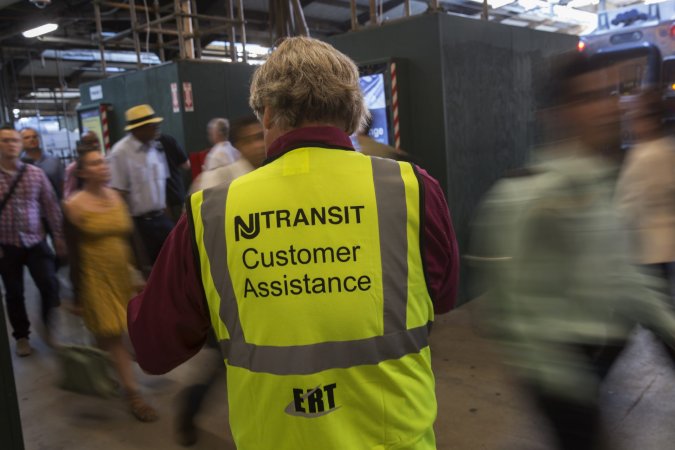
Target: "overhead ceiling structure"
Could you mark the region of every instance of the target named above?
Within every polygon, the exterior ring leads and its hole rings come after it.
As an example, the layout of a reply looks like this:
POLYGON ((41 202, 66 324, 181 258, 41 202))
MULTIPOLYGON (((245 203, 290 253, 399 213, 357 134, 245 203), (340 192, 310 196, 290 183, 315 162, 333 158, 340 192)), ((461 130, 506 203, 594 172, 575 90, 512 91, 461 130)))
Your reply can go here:
POLYGON ((634 0, 486 0, 418 0, 54 0, 0 0, 0 119, 7 119, 10 111, 17 109, 23 115, 40 111, 44 114, 60 114, 64 109, 71 110, 78 98, 67 99, 65 92, 72 92, 83 82, 180 58, 198 57, 259 62, 279 35, 307 33, 315 37, 323 37, 403 19, 407 16, 438 11, 546 31, 579 34, 591 31, 596 25, 598 8, 614 9, 645 2, 634 0), (58 26, 55 31, 36 37, 24 37, 23 32, 46 24, 58 26))

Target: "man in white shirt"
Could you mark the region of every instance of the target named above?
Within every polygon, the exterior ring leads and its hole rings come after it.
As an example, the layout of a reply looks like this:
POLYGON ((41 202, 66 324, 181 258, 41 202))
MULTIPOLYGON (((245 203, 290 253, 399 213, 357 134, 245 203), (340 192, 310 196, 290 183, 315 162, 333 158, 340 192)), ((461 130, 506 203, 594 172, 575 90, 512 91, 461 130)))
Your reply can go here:
POLYGON ((164 119, 156 116, 153 109, 148 105, 138 105, 126 111, 127 126, 125 128, 129 133, 114 145, 109 158, 111 169, 111 186, 124 194, 135 226, 143 242, 150 264, 154 263, 165 240, 173 227, 173 223, 166 214, 166 181, 169 176, 168 166, 165 154, 157 149, 156 142, 160 131, 159 124, 164 119))
POLYGON ((230 126, 229 121, 224 118, 214 118, 209 123, 207 127, 208 138, 213 147, 206 156, 203 169, 205 171, 211 170, 234 163, 241 158, 240 152, 229 142, 230 126))

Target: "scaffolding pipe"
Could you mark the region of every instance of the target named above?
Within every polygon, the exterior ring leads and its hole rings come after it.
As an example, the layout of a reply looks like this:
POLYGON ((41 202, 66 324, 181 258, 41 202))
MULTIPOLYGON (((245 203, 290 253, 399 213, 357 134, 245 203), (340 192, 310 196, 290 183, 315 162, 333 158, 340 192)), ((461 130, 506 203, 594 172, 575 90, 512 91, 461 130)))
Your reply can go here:
POLYGON ((199 33, 195 32, 195 37, 207 36, 208 35, 212 33, 218 32, 223 30, 224 27, 222 25, 219 25, 215 26, 201 29, 199 33))
POLYGON ((161 25, 161 24, 172 20, 175 18, 174 14, 171 14, 166 16, 157 18, 157 19, 147 22, 139 26, 142 30, 143 29, 147 27, 151 27, 157 25, 161 25))
POLYGON ((179 32, 183 33, 183 44, 185 47, 185 53, 187 59, 195 59, 194 36, 192 22, 191 17, 190 19, 191 7, 190 0, 179 0, 179 6, 180 10, 178 14, 178 20, 181 24, 179 32))
MULTIPOLYGON (((145 30, 159 35, 167 35, 178 36, 181 34, 179 31, 170 29, 154 28, 149 28, 145 30)), ((188 39, 193 37, 195 36, 191 33, 182 33, 183 37, 188 39)))
POLYGON ((298 0, 293 0, 294 11, 294 15, 296 19, 296 23, 298 24, 299 32, 302 36, 310 36, 309 30, 300 1, 298 0))
POLYGON ((410 0, 405 0, 404 3, 404 13, 405 17, 410 17, 411 13, 411 7, 410 0))
MULTIPOLYGON (((159 55, 161 62, 165 62, 166 59, 164 45, 164 37, 161 32, 158 36, 159 55)), ((155 11, 156 20, 162 19, 159 7, 159 0, 154 0, 153 4, 155 11)), ((156 23, 161 31, 162 29, 162 21, 156 23)))
POLYGON ((183 33, 183 26, 181 18, 181 0, 174 0, 174 13, 176 17, 176 22, 178 33, 179 55, 180 59, 186 59, 186 51, 184 38, 183 33))
POLYGON ((125 9, 129 10, 134 9, 138 11, 149 12, 156 12, 151 8, 147 8, 143 6, 138 5, 130 5, 135 2, 132 0, 129 1, 129 4, 109 1, 103 0, 99 2, 105 6, 109 6, 115 8, 125 9))
POLYGON ((351 12, 351 29, 352 31, 356 31, 358 29, 358 25, 357 10, 356 0, 350 0, 351 12))
POLYGON ((189 20, 191 21, 192 26, 195 37, 194 44, 196 58, 200 59, 202 55, 201 41, 200 37, 199 24, 199 20, 197 16, 197 7, 196 0, 190 0, 190 4, 191 8, 189 20))
POLYGON ((377 11, 377 1, 375 0, 370 0, 370 24, 373 25, 378 25, 379 23, 379 19, 377 11))
POLYGON ((94 2, 94 7, 96 23, 97 40, 98 46, 100 52, 101 64, 101 68, 104 77, 107 71, 107 65, 105 55, 105 49, 103 41, 102 30, 102 26, 100 6, 99 2, 94 2))
POLYGON ((239 21, 236 19, 231 19, 218 16, 205 15, 201 14, 193 14, 195 13, 189 15, 193 18, 194 18, 212 21, 227 23, 239 24, 239 21))
MULTIPOLYGON (((117 40, 127 36, 133 32, 133 28, 130 28, 119 32, 114 35, 104 39, 104 42, 109 42, 117 40)), ((141 28, 158 24, 164 23, 174 19, 176 15, 172 14, 162 18, 151 21, 142 25, 141 28)))
POLYGON ((248 60, 246 48, 246 34, 244 17, 243 0, 238 0, 238 18, 240 22, 240 32, 242 47, 243 62, 248 64, 248 60))
POLYGON ((235 26, 234 13, 234 8, 233 4, 234 0, 226 0, 227 17, 230 21, 229 38, 229 44, 230 58, 232 62, 237 62, 238 59, 237 54, 235 42, 236 38, 235 26))
POLYGON ((135 0, 130 0, 129 3, 130 8, 129 8, 131 20, 132 31, 134 47, 136 53, 137 61, 137 65, 138 69, 142 69, 141 56, 141 50, 139 37, 138 32, 138 21, 137 14, 135 6, 135 0))

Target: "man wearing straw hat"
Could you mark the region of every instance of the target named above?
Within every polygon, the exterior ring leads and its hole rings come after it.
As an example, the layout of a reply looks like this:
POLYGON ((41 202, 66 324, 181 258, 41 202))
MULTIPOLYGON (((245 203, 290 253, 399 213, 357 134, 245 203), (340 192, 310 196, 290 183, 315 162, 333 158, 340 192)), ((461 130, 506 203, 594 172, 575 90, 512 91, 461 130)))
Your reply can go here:
POLYGON ((158 150, 155 141, 159 135, 162 118, 157 116, 150 105, 142 104, 128 109, 125 114, 128 134, 114 145, 110 155, 111 176, 111 186, 124 194, 137 231, 142 240, 150 263, 154 263, 165 239, 174 225, 166 214, 166 199, 165 195, 166 179, 170 176, 165 154, 158 150))

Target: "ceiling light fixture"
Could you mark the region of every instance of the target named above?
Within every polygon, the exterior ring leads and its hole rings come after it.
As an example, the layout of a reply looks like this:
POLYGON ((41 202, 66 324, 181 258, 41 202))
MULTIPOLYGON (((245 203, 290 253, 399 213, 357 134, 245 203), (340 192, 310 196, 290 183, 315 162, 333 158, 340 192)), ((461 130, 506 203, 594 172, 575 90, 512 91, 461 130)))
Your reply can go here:
POLYGON ((33 28, 23 32, 22 35, 27 38, 31 38, 43 35, 54 31, 58 29, 58 24, 52 23, 48 23, 35 28, 33 28))

